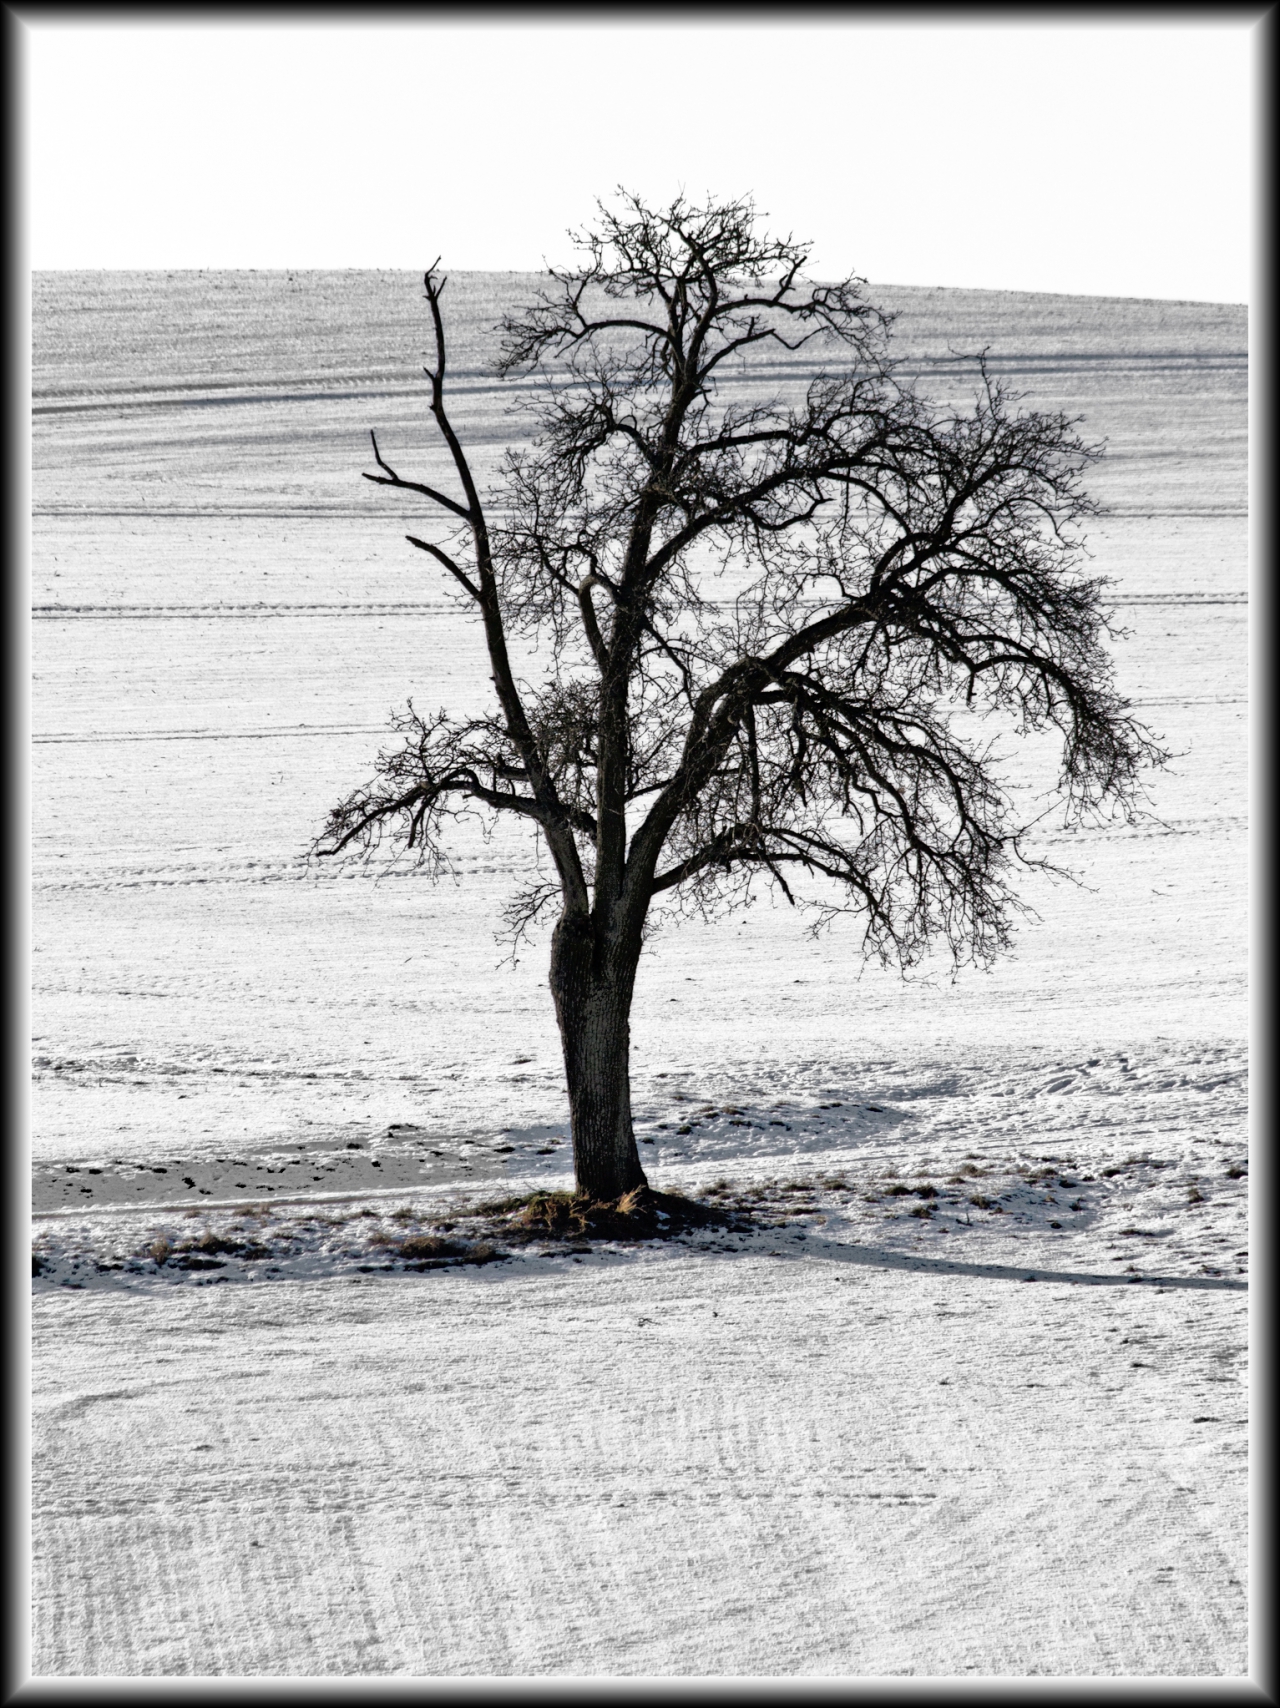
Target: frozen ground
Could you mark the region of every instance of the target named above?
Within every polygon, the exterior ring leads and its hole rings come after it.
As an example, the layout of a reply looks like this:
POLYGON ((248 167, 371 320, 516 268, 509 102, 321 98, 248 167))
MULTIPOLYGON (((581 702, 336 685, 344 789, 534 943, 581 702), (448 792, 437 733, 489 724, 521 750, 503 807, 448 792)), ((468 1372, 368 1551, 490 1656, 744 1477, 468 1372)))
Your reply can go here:
MULTIPOLYGON (((315 871, 303 855, 329 804, 366 772, 391 706, 475 696, 484 672, 464 627, 400 536, 416 521, 359 480, 370 424, 406 463, 429 441, 416 369, 425 334, 413 281, 401 275, 46 275, 36 280, 34 1125, 36 1466, 35 1671, 39 1673, 1238 1673, 1245 1669, 1245 321, 1239 308, 888 290, 910 357, 936 390, 953 384, 947 349, 983 346, 1038 406, 1067 407, 1110 443, 1093 546, 1131 634, 1117 646, 1122 683, 1177 754, 1144 830, 1058 840, 1086 887, 1038 884, 1016 954, 990 974, 900 982, 859 966, 848 934, 811 941, 785 906, 660 932, 647 952, 634 1026, 642 1150, 656 1185, 756 1193, 779 1227, 663 1248, 525 1249, 482 1267, 407 1273, 400 1245, 486 1196, 567 1180, 564 1107, 540 946, 512 967, 492 938, 498 909, 529 865, 519 840, 463 841, 456 887, 401 873, 315 871)), ((480 328, 529 283, 514 276, 456 281, 461 425, 485 458, 519 431, 483 370, 480 328)))

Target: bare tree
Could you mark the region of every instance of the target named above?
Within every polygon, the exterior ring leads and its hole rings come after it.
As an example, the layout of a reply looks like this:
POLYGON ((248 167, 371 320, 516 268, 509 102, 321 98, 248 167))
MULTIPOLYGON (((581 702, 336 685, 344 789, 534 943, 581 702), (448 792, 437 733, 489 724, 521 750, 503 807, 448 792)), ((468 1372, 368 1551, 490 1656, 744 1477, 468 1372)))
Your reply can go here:
POLYGON ((1093 511, 1080 479, 1095 454, 1064 415, 1022 412, 977 358, 973 401, 958 411, 923 401, 890 360, 887 318, 865 299, 862 280, 817 286, 802 278, 808 247, 760 234, 750 200, 652 209, 627 195, 577 242, 582 260, 503 327, 499 372, 540 378, 534 448, 507 456, 499 488, 483 499, 448 414, 441 276, 424 277, 437 348, 429 407, 454 462, 460 497, 399 476, 373 444, 377 483, 423 498, 451 528, 434 539, 408 537, 452 578, 482 624, 497 702, 490 716, 401 716, 402 746, 380 755, 375 778, 334 808, 316 848, 327 855, 392 841, 435 859, 460 808, 523 816, 544 840, 556 878, 516 904, 517 929, 554 899, 550 981, 563 1046, 578 1189, 606 1202, 645 1184, 629 1108, 629 1013, 646 920, 656 898, 736 901, 761 877, 789 897, 860 916, 865 951, 906 968, 939 942, 959 961, 987 962, 1008 944, 1017 868, 1038 863, 990 742, 992 719, 1017 733, 1048 732, 1060 754, 1057 797, 1067 815, 1134 814, 1141 769, 1163 757, 1113 688, 1102 583, 1082 573, 1079 523, 1093 511), (801 403, 761 398, 740 382, 746 357, 771 347, 813 358, 801 403), (516 634, 535 636, 554 668, 536 690, 517 678, 508 649, 516 634))

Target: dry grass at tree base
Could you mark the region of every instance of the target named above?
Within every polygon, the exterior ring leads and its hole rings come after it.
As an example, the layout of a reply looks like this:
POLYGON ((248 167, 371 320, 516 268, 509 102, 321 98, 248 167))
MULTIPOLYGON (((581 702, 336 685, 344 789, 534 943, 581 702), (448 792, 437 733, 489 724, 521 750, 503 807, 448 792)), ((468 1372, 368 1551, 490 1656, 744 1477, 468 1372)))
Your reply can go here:
MULTIPOLYGON (((611 1202, 598 1201, 583 1193, 539 1191, 473 1207, 458 1215, 483 1237, 469 1240, 452 1237, 458 1220, 436 1222, 437 1231, 407 1233, 398 1237, 380 1228, 368 1242, 395 1264, 418 1270, 498 1263, 510 1254, 504 1247, 542 1244, 550 1240, 574 1241, 574 1250, 586 1250, 591 1242, 636 1242, 675 1238, 699 1227, 743 1228, 744 1217, 680 1195, 639 1187, 611 1202)), ((402 1223, 414 1219, 415 1213, 406 1205, 389 1218, 402 1223)))
POLYGON ((718 1207, 645 1186, 636 1188, 612 1201, 597 1201, 584 1192, 539 1192, 479 1207, 475 1215, 504 1217, 503 1236, 521 1243, 552 1237, 614 1241, 669 1239, 695 1228, 738 1225, 740 1218, 718 1207))

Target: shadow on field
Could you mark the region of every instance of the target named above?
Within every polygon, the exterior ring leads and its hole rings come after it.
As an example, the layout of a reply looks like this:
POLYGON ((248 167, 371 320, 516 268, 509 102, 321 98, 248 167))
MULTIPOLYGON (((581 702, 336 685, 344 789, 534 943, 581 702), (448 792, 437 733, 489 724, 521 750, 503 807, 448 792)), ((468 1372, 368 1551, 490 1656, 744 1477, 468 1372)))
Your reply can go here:
POLYGON ((810 1235, 804 1253, 805 1257, 877 1268, 898 1269, 942 1275, 960 1275, 1021 1282, 1032 1281, 1057 1282, 1085 1286, 1124 1286, 1137 1284, 1168 1289, 1195 1290, 1248 1291, 1248 1282, 1226 1278, 1094 1273, 1051 1270, 1042 1268, 973 1263, 903 1254, 874 1248, 817 1241, 810 1235))

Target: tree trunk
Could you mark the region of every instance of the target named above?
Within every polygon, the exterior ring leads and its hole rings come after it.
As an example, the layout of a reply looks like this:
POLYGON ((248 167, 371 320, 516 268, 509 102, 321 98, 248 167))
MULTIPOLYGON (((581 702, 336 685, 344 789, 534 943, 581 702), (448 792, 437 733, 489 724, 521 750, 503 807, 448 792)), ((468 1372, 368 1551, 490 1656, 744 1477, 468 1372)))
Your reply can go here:
POLYGON ((562 1041, 569 1101, 577 1188, 598 1201, 612 1201, 647 1181, 640 1163, 631 1118, 629 1074, 629 1014, 640 945, 615 940, 600 946, 589 916, 566 913, 557 924, 552 942, 550 982, 562 1041))

